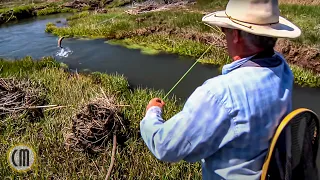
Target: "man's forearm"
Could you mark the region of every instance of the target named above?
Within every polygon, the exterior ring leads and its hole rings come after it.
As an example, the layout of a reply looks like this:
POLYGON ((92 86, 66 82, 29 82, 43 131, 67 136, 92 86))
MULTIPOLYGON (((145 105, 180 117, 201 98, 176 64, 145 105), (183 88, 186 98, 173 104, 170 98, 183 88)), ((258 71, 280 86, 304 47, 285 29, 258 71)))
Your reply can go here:
POLYGON ((173 125, 176 120, 172 119, 170 123, 165 123, 161 116, 162 112, 160 108, 154 106, 147 111, 146 115, 140 124, 140 128, 142 137, 149 149, 157 158, 157 159, 170 162, 174 162, 178 161, 182 159, 184 153, 180 149, 180 141, 182 137, 174 137, 175 130, 179 130, 173 125))

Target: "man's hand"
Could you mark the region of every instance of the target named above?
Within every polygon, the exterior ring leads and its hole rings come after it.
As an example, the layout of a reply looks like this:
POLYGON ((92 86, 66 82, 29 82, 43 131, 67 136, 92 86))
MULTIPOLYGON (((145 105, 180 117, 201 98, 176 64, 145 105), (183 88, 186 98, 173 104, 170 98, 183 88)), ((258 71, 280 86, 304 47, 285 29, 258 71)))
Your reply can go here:
POLYGON ((150 100, 148 105, 147 106, 146 111, 149 111, 147 110, 153 106, 157 106, 161 108, 162 111, 164 104, 165 106, 165 102, 159 98, 155 98, 151 100, 150 100))

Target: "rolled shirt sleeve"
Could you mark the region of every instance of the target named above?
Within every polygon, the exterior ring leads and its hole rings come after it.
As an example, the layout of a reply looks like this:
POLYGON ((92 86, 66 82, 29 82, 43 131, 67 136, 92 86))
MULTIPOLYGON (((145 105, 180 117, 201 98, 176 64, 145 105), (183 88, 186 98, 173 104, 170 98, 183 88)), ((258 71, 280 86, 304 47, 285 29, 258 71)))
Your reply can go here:
POLYGON ((162 113, 160 108, 155 106, 150 108, 140 123, 141 136, 149 149, 157 159, 169 162, 176 162, 182 160, 191 162, 195 162, 205 158, 216 152, 222 144, 222 142, 230 128, 230 121, 229 112, 215 95, 209 91, 207 86, 204 84, 196 89, 185 104, 182 111, 178 113, 168 120, 164 121, 161 116, 162 113))

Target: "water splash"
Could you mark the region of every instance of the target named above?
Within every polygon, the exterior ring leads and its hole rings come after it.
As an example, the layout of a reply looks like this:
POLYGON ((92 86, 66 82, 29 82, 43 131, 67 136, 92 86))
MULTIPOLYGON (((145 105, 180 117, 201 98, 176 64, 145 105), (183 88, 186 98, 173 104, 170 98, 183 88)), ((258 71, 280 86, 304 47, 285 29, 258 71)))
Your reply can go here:
POLYGON ((67 57, 73 53, 73 52, 70 48, 66 47, 65 48, 61 48, 56 54, 57 57, 67 57))

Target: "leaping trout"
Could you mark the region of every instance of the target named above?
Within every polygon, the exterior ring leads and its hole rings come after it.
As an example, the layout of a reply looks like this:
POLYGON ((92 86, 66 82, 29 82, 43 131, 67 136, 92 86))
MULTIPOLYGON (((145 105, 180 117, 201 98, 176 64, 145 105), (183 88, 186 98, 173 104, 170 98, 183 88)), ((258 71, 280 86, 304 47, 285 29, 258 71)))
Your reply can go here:
POLYGON ((58 47, 63 48, 61 45, 62 41, 64 38, 65 37, 60 37, 58 41, 58 47))

